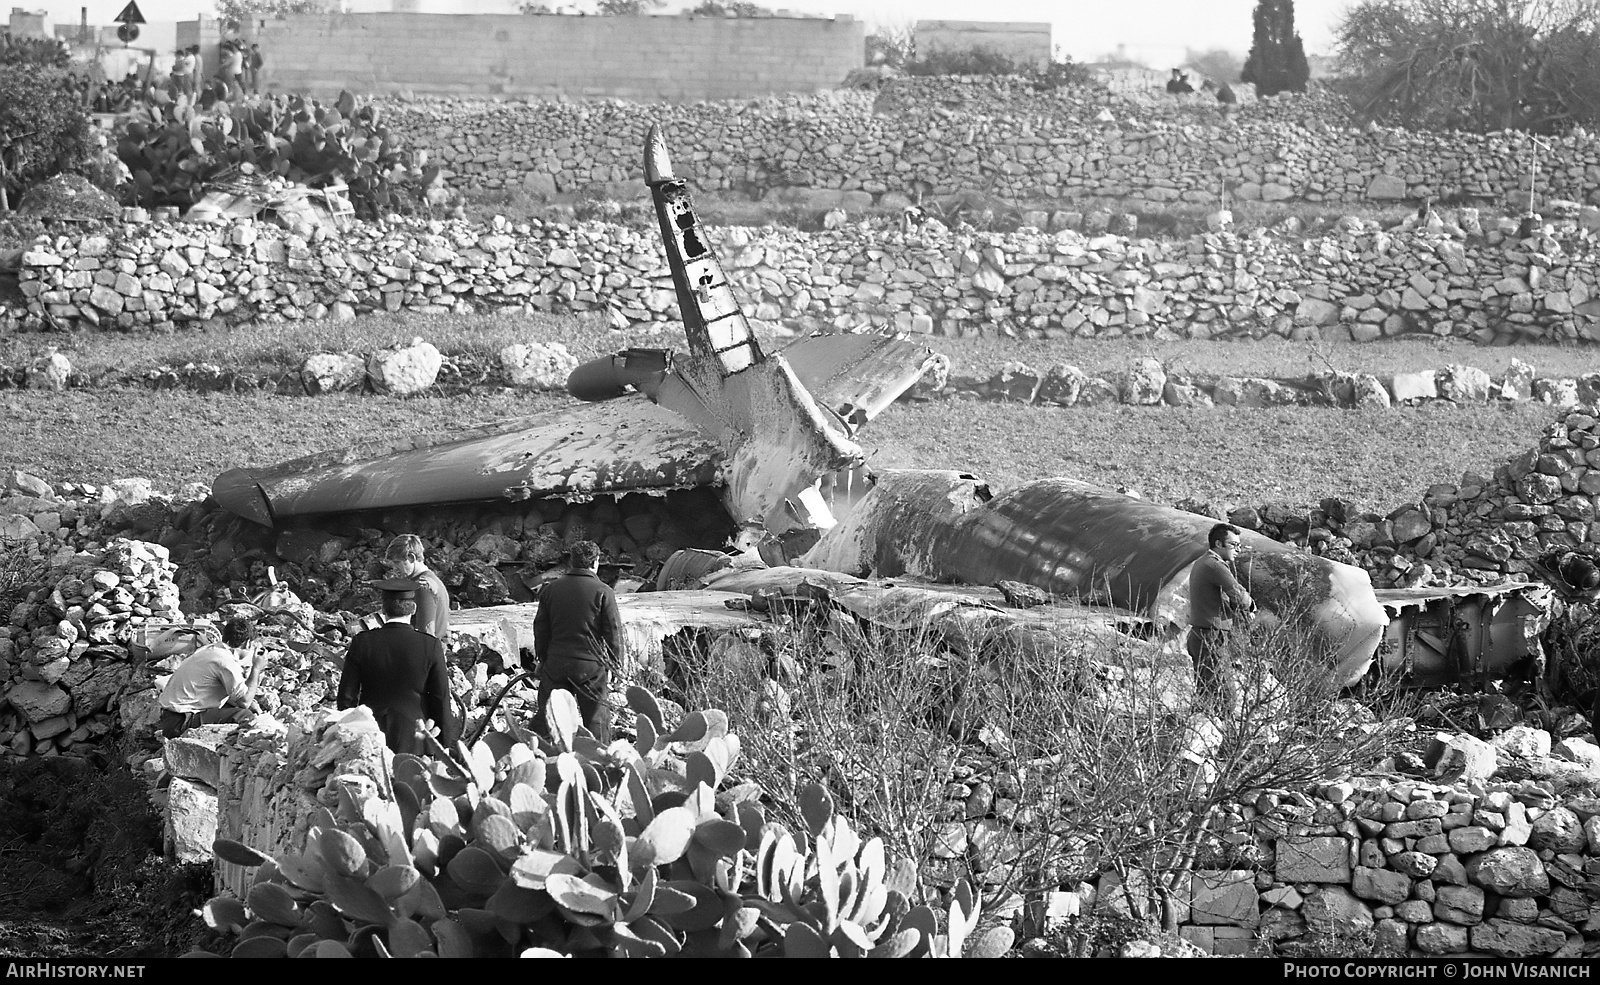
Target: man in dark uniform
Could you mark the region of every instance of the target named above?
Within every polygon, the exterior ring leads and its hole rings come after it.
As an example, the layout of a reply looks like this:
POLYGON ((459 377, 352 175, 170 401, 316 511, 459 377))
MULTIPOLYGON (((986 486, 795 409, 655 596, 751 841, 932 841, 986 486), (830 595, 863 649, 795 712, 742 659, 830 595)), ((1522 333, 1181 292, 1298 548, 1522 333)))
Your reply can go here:
POLYGON ((550 692, 559 688, 574 693, 585 727, 604 743, 612 715, 607 701, 612 671, 624 654, 623 627, 613 590, 598 578, 599 547, 591 541, 579 541, 568 548, 569 572, 543 586, 540 592, 534 630, 534 643, 540 682, 535 726, 546 732, 546 708, 550 692))
POLYGON ((337 707, 342 710, 363 704, 371 708, 392 752, 424 754, 426 747, 421 731, 427 718, 438 725, 440 742, 448 749, 453 748, 459 735, 459 724, 453 715, 442 643, 434 637, 413 628, 409 622, 415 610, 418 584, 410 579, 389 579, 375 584, 383 593, 384 626, 358 634, 349 645, 337 697, 337 707))

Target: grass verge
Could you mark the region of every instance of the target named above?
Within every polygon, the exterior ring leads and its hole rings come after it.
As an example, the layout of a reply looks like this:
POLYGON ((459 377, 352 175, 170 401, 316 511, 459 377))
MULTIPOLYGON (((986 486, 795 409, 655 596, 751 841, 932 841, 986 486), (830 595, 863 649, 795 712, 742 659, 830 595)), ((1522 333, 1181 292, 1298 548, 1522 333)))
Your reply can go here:
MULTIPOLYGON (((896 406, 863 431, 864 442, 876 467, 961 469, 975 472, 1001 488, 1045 476, 1067 475, 1114 485, 1125 482, 1157 502, 1192 497, 1227 506, 1277 501, 1306 502, 1335 494, 1371 508, 1391 508, 1437 482, 1456 482, 1463 470, 1491 471, 1496 464, 1533 443, 1554 411, 1544 406, 1424 407, 1369 414, 1325 408, 1197 409, 1114 407, 1059 409, 949 400, 896 406)), ((466 425, 569 405, 565 395, 500 391, 449 398, 400 399, 343 395, 315 399, 135 390, 18 392, 0 396, 9 439, 0 443, 0 470, 23 469, 51 480, 103 482, 117 477, 146 476, 162 488, 211 479, 231 467, 264 465, 382 435, 443 432, 466 425)))

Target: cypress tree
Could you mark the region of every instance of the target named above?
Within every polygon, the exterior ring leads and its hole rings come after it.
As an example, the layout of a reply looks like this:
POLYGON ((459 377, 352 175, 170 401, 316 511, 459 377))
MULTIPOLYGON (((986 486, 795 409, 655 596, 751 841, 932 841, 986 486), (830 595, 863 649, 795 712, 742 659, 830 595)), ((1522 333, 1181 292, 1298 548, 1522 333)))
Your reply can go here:
POLYGON ((1253 15, 1253 37, 1252 46, 1241 74, 1241 81, 1254 84, 1258 95, 1269 96, 1284 91, 1304 92, 1309 78, 1309 68, 1300 36, 1295 32, 1293 0, 1258 0, 1253 15))

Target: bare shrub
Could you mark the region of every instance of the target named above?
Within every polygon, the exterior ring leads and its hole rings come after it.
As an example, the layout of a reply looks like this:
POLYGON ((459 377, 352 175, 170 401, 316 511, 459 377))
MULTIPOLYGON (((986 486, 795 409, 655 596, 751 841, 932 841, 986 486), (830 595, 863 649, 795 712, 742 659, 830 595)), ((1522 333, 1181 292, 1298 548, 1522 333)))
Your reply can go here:
POLYGON ((742 732, 744 770, 779 797, 811 779, 828 785, 839 811, 921 863, 926 881, 936 885, 971 876, 992 895, 1049 890, 1112 871, 1134 892, 1128 908, 1140 915, 1180 893, 1193 869, 1250 867, 1258 861, 1244 808, 1262 791, 1303 788, 1366 766, 1388 754, 1393 735, 1407 724, 1394 691, 1375 687, 1360 702, 1340 697, 1325 657, 1293 630, 1294 619, 1243 634, 1235 653, 1240 704, 1230 715, 1212 716, 1195 711, 1189 662, 1177 640, 1144 640, 1114 631, 1108 619, 1039 617, 1019 626, 988 606, 928 605, 897 620, 875 613, 876 625, 833 608, 796 618, 783 630, 680 662, 675 674, 687 704, 723 706, 742 732))

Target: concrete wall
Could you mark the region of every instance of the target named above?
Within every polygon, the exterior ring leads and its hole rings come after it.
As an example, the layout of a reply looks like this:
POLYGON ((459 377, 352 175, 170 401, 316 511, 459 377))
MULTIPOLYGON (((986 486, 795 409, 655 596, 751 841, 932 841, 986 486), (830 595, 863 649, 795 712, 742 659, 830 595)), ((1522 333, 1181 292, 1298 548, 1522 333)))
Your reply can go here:
POLYGON ((1052 49, 1051 24, 1047 22, 1008 22, 924 20, 917 22, 913 31, 918 57, 925 57, 936 50, 959 51, 986 48, 1020 62, 1043 64, 1051 60, 1052 49))
POLYGON ((248 26, 245 30, 264 52, 263 88, 330 96, 345 88, 362 93, 394 92, 599 97, 681 101, 751 97, 780 92, 806 92, 831 87, 863 63, 865 25, 852 19, 782 18, 596 17, 399 14, 302 15, 248 26))
POLYGON ((50 37, 54 35, 54 27, 47 13, 40 11, 30 11, 24 8, 12 7, 10 13, 8 23, 8 32, 15 37, 50 37))

